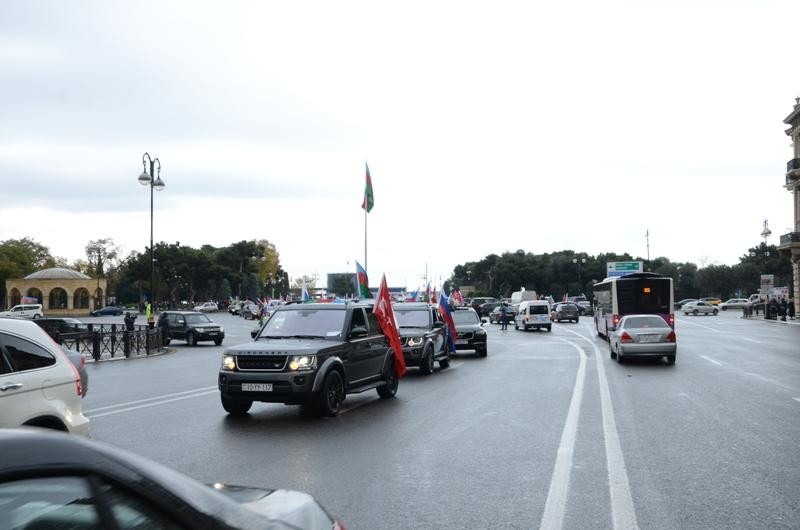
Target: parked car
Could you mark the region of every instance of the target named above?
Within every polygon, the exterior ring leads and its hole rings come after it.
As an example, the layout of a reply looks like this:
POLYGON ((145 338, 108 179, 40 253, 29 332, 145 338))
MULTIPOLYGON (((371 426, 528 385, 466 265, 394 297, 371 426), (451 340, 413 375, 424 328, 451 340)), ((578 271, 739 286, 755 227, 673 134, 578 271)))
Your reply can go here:
POLYGON ((334 417, 339 412, 347 394, 363 392, 374 388, 382 399, 395 397, 399 382, 395 369, 394 355, 373 311, 373 302, 349 302, 341 304, 287 304, 278 308, 260 330, 254 341, 227 348, 223 354, 218 379, 222 407, 230 414, 242 415, 248 412, 255 401, 301 405, 305 411, 334 417))
MULTIPOLYGON (((474 350, 478 357, 487 357, 487 335, 486 331, 483 327, 484 322, 471 307, 459 307, 452 310, 452 317, 456 327, 457 335, 455 342, 455 348, 457 351, 462 350, 474 350)), ((509 321, 514 319, 509 313, 509 321)))
POLYGON ((113 306, 107 306, 102 308, 94 310, 90 312, 91 316, 120 316, 125 312, 125 308, 113 306))
POLYGON ((260 316, 260 307, 258 304, 251 302, 246 302, 241 306, 240 310, 240 314, 243 318, 248 319, 258 319, 260 316))
POLYGON ((479 312, 480 316, 484 317, 484 316, 488 317, 494 310, 496 308, 500 306, 501 302, 497 301, 489 302, 481 304, 479 308, 479 312))
POLYGON ((666 357, 668 364, 674 364, 676 359, 677 341, 675 332, 662 317, 655 315, 626 315, 621 318, 619 323, 615 330, 609 332, 609 346, 611 359, 616 357, 619 364, 623 363, 626 357, 666 357))
POLYGON ((749 299, 739 298, 733 298, 719 304, 719 309, 724 311, 728 309, 740 309, 751 305, 749 299))
POLYGON ((480 315, 482 315, 482 309, 481 309, 483 305, 489 303, 493 303, 497 301, 495 297, 475 297, 470 300, 469 305, 480 315))
POLYGON ((418 366, 422 374, 429 374, 433 372, 436 361, 442 369, 449 367, 450 362, 449 353, 446 342, 446 335, 444 324, 436 308, 426 303, 396 303, 393 307, 398 326, 404 357, 407 366, 418 366))
MULTIPOLYGON (((59 346, 37 324, 19 319, 0 319, 0 427, 35 426, 63 430, 86 437, 89 433, 89 419, 84 416, 82 410, 82 380, 78 370, 59 346)), ((3 457, 0 461, 11 462, 7 453, 0 451, 3 457)), ((0 513, 4 510, 0 501, 0 513)))
POLYGON ((225 336, 224 329, 221 325, 217 324, 204 313, 193 311, 164 311, 159 316, 157 324, 161 331, 163 344, 168 346, 172 339, 185 340, 188 345, 196 346, 198 342, 213 341, 215 345, 221 345, 225 336))
POLYGON ((515 325, 515 329, 520 329, 520 327, 525 331, 531 328, 536 329, 545 329, 552 332, 551 308, 549 302, 544 300, 529 301, 521 302, 518 308, 518 311, 514 319, 515 325))
POLYGON ((239 315, 240 313, 241 308, 244 302, 240 301, 237 301, 230 303, 228 307, 228 312, 233 315, 239 315))
POLYGON ((559 322, 566 320, 577 322, 579 322, 579 317, 580 313, 576 304, 569 302, 562 302, 556 304, 553 308, 552 320, 559 322))
POLYGON ((34 319, 43 318, 42 304, 20 304, 12 307, 11 310, 0 312, 0 317, 34 319))
POLYGON ((679 301, 674 303, 674 308, 677 310, 682 309, 682 307, 686 304, 690 302, 696 302, 697 300, 698 299, 690 298, 686 298, 688 299, 683 299, 679 301))
POLYGON ((340 530, 344 528, 310 495, 298 491, 234 486, 218 483, 206 485, 162 465, 119 448, 61 433, 32 429, 0 429, 0 518, 3 528, 24 529, 45 528, 164 529, 193 528, 214 530, 247 529, 309 529, 340 530))
MULTIPOLYGON (((499 304, 498 306, 493 309, 489 315, 489 323, 499 324, 501 317, 501 308, 499 304)), ((507 318, 509 323, 514 321, 516 314, 516 310, 517 306, 508 305, 506 308, 507 314, 507 318)))
POLYGON ((717 306, 723 301, 719 298, 715 297, 703 297, 705 298, 700 298, 699 300, 711 305, 717 306))
POLYGON ((194 307, 194 311, 205 312, 215 312, 219 310, 218 305, 214 302, 209 301, 194 307))
POLYGON ((59 335, 73 333, 84 333, 88 332, 88 325, 79 319, 70 317, 49 317, 36 319, 35 323, 47 332, 52 338, 57 339, 59 335))
POLYGON ((707 303, 701 300, 694 302, 690 302, 682 306, 681 310, 686 315, 694 315, 703 314, 707 315, 710 314, 717 315, 719 311, 717 307, 707 303))

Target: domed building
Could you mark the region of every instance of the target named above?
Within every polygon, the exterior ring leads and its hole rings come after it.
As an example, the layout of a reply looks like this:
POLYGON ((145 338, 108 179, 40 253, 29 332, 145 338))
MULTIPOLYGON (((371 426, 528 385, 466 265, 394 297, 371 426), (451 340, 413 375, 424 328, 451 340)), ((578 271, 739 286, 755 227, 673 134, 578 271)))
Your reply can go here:
POLYGON ((23 298, 31 303, 41 303, 46 316, 73 316, 88 315, 91 310, 105 306, 105 295, 107 287, 107 280, 100 278, 92 278, 87 275, 72 269, 57 267, 40 270, 20 279, 6 279, 7 309, 23 302, 23 298))

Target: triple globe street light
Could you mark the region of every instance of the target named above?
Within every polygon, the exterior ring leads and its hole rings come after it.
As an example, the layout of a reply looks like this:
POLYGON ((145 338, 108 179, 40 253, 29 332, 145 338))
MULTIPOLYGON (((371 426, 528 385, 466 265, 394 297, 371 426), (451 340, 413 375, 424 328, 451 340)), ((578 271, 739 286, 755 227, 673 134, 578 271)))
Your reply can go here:
POLYGON ((153 243, 153 190, 160 191, 165 188, 165 184, 160 175, 161 164, 158 158, 151 158, 149 154, 145 152, 142 159, 143 167, 143 171, 138 178, 139 183, 144 186, 150 186, 150 252, 151 270, 150 293, 150 304, 155 303, 154 294, 154 271, 155 263, 153 243), (149 174, 148 171, 147 162, 149 162, 149 174))

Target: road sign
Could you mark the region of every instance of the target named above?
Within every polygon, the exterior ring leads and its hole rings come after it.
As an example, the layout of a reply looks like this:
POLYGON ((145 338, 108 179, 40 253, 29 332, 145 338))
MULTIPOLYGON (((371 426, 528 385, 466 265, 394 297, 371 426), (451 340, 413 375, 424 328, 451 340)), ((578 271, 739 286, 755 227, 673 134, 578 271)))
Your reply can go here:
POLYGON ((630 274, 643 272, 643 261, 628 261, 626 262, 607 262, 607 277, 616 277, 630 274))
POLYGON ((774 275, 770 274, 762 274, 760 277, 760 286, 759 293, 769 296, 773 295, 774 283, 774 275))

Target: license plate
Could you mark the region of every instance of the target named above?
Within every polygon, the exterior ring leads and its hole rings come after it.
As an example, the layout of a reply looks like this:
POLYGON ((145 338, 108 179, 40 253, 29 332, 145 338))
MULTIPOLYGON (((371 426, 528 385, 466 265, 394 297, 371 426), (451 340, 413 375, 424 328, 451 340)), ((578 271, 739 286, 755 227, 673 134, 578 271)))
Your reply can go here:
POLYGON ((647 334, 645 335, 639 335, 639 341, 643 343, 649 343, 658 342, 659 338, 659 335, 651 334, 647 334))
POLYGON ((274 386, 270 383, 261 383, 257 384, 249 383, 242 383, 242 391, 267 392, 271 392, 274 386))
POLYGON ((456 345, 463 345, 468 344, 468 340, 464 339, 457 339, 455 342, 456 345))
POLYGON ((218 332, 210 332, 209 335, 212 336, 218 335, 218 332))

